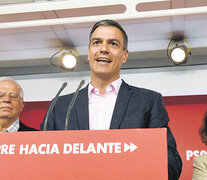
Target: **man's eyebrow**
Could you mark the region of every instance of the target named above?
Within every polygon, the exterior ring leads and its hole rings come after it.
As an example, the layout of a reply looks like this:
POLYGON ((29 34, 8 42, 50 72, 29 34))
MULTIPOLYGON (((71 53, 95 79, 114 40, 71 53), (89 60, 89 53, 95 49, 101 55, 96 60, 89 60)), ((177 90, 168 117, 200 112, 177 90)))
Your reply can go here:
POLYGON ((109 41, 113 42, 114 41, 118 42, 120 44, 122 43, 117 39, 109 39, 109 41))
POLYGON ((101 40, 101 38, 92 38, 91 41, 92 43, 92 41, 101 40))

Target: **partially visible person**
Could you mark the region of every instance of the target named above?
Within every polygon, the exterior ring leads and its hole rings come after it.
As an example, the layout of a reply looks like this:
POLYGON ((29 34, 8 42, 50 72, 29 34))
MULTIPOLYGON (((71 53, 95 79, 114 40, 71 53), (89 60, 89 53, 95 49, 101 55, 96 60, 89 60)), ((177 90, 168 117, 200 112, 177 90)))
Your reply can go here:
MULTIPOLYGON (((195 158, 194 157, 193 164, 193 175, 192 180, 207 180, 207 154, 199 156, 195 158)), ((199 133, 201 137, 202 142, 206 145, 207 145, 207 111, 202 122, 202 125, 199 131, 199 133)))
POLYGON ((22 111, 24 107, 23 95, 23 91, 19 84, 14 80, 11 78, 7 77, 3 77, 1 78, 0 79, 0 132, 7 132, 26 131, 36 131, 36 129, 27 126, 22 123, 19 119, 20 114, 22 111))

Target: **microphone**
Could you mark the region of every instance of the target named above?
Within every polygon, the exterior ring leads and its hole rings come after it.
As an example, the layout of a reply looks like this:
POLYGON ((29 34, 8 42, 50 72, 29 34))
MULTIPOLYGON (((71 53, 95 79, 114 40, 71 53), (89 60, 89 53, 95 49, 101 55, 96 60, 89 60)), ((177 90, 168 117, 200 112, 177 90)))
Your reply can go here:
POLYGON ((50 114, 53 109, 54 105, 55 105, 60 94, 67 85, 67 82, 64 82, 58 92, 55 97, 52 101, 46 114, 44 123, 43 130, 44 132, 47 128, 47 126, 48 118, 50 114))
POLYGON ((66 115, 65 126, 65 130, 68 130, 68 125, 70 114, 75 102, 79 91, 82 86, 84 85, 85 81, 86 80, 82 80, 79 85, 73 96, 68 108, 66 115))

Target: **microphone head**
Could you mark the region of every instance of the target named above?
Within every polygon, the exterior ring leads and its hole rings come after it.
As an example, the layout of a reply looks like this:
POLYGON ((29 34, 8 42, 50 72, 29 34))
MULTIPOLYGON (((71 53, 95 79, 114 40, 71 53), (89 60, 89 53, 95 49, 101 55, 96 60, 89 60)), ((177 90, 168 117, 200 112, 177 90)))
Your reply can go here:
POLYGON ((82 86, 85 84, 85 80, 82 80, 80 83, 81 87, 82 86))
POLYGON ((64 82, 62 86, 62 88, 65 88, 67 86, 67 82, 64 82))

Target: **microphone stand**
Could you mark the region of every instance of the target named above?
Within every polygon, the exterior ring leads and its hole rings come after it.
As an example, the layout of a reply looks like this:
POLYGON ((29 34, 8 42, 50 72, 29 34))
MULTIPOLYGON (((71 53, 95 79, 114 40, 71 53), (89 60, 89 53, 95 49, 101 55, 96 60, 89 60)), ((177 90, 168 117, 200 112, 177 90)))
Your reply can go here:
POLYGON ((82 86, 84 85, 85 81, 86 80, 82 80, 79 85, 73 96, 68 108, 66 115, 65 126, 65 130, 68 130, 68 126, 70 114, 75 102, 79 91, 82 86))
POLYGON ((52 101, 46 114, 44 122, 43 131, 46 131, 47 127, 48 118, 50 114, 53 109, 54 105, 55 105, 60 94, 67 85, 67 82, 64 82, 58 92, 55 97, 52 101))

